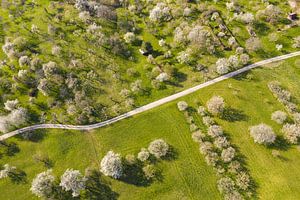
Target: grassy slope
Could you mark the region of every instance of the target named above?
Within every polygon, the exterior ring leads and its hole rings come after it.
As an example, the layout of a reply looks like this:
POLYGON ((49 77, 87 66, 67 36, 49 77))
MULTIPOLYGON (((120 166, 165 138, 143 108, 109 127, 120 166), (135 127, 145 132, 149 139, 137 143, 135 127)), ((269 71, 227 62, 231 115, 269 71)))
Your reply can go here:
MULTIPOLYGON (((25 171, 28 175, 29 184, 34 174, 45 170, 41 165, 34 162, 30 157, 39 151, 47 153, 54 162, 54 173, 60 176, 66 168, 74 168, 83 171, 88 166, 98 167, 99 160, 110 149, 119 152, 123 155, 130 153, 137 153, 141 147, 145 147, 153 139, 161 137, 177 149, 178 156, 175 160, 159 162, 159 166, 163 173, 163 182, 155 182, 149 187, 139 187, 122 182, 110 180, 113 190, 120 194, 120 199, 219 199, 220 197, 215 186, 216 178, 211 168, 207 167, 195 143, 193 143, 182 113, 178 112, 174 102, 148 112, 105 128, 96 130, 86 134, 67 131, 51 131, 40 143, 22 142, 18 141, 21 152, 10 158, 5 157, 1 159, 1 163, 10 163, 25 171)), ((243 76, 236 79, 231 79, 200 91, 184 98, 191 104, 199 102, 204 102, 214 94, 222 95, 231 107, 240 111, 246 116, 245 120, 233 122, 218 120, 230 136, 232 141, 244 156, 247 165, 258 186, 258 196, 262 199, 300 199, 300 189, 300 174, 297 169, 300 163, 300 156, 295 147, 279 148, 283 159, 271 157, 271 149, 255 144, 248 134, 248 126, 263 122, 272 125, 277 134, 280 135, 280 127, 270 120, 271 113, 276 110, 285 108, 276 101, 265 85, 271 80, 280 80, 293 94, 299 101, 300 95, 299 83, 300 73, 299 65, 294 65, 295 58, 280 65, 276 64, 262 69, 253 70, 254 79, 250 81, 243 76)), ((28 191, 29 185, 15 185, 7 180, 0 180, 0 186, 1 190, 0 199, 28 199, 33 198, 28 191)))

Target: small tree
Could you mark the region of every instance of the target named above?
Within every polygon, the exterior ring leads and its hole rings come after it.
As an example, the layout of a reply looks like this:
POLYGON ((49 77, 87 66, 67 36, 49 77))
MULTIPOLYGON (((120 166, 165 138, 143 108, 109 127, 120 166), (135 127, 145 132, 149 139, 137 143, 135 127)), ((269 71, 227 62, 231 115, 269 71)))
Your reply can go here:
POLYGON ((169 145, 162 139, 158 139, 153 141, 152 141, 149 146, 148 148, 149 152, 155 156, 156 158, 160 158, 164 156, 166 156, 166 153, 167 155, 169 149, 169 145))
POLYGON ((296 48, 300 48, 300 36, 298 36, 294 38, 294 40, 293 47, 296 48))
POLYGON ((185 101, 181 101, 177 103, 177 104, 179 111, 183 111, 187 109, 188 107, 188 105, 185 101))
POLYGON ((262 45, 261 40, 257 37, 253 37, 249 38, 247 41, 246 39, 246 43, 245 45, 247 50, 251 52, 254 52, 259 50, 262 49, 262 45))
POLYGON ((16 168, 15 166, 11 166, 8 164, 6 164, 4 165, 2 170, 0 170, 0 179, 5 178, 6 178, 12 175, 16 169, 16 168))
POLYGON ((212 143, 211 143, 208 141, 200 143, 200 145, 199 150, 201 154, 206 155, 210 152, 212 151, 213 147, 212 143))
POLYGON ((214 143, 214 144, 217 148, 222 149, 229 146, 230 144, 226 137, 224 136, 219 136, 215 138, 214 143))
POLYGON ((286 120, 287 118, 287 114, 285 112, 281 111, 274 111, 276 112, 272 113, 271 119, 279 124, 283 124, 286 120))
POLYGON ((254 142, 255 142, 259 144, 263 144, 268 145, 274 143, 276 136, 273 130, 269 125, 263 124, 263 123, 258 125, 250 127, 250 134, 252 138, 253 136, 254 142))
POLYGON ((218 189, 221 193, 226 194, 231 193, 234 189, 235 184, 233 180, 231 178, 227 177, 224 177, 219 180, 218 181, 218 189))
POLYGON ((285 124, 282 129, 282 131, 284 134, 284 138, 290 142, 292 144, 296 144, 298 143, 298 139, 300 136, 300 126, 295 124, 285 124))
POLYGON ((208 111, 214 115, 216 115, 222 113, 225 107, 225 103, 223 98, 219 96, 213 96, 207 103, 207 105, 208 111))
POLYGON ((233 157, 234 159, 235 153, 235 149, 233 147, 229 147, 229 148, 222 150, 221 157, 223 161, 227 163, 231 161, 232 161, 233 157))
POLYGON ((19 103, 18 99, 14 99, 16 100, 9 100, 4 103, 4 105, 5 107, 3 108, 9 111, 11 111, 17 108, 17 106, 19 103))
POLYGON ((109 151, 104 157, 101 162, 101 166, 100 170, 104 175, 113 177, 113 178, 117 179, 121 177, 123 173, 123 170, 122 161, 119 154, 114 153, 113 151, 109 151))
POLYGON ((240 172, 237 176, 236 180, 236 184, 239 188, 243 190, 247 190, 250 186, 250 176, 245 172, 240 172))
POLYGON ((33 179, 32 184, 30 189, 32 193, 39 197, 48 198, 52 195, 54 183, 55 178, 52 174, 52 170, 48 170, 39 174, 33 179))
POLYGON ((216 65, 217 73, 221 75, 224 74, 228 73, 230 69, 229 68, 230 64, 227 60, 226 58, 220 58, 216 63, 216 65))
POLYGON ((143 171, 147 179, 150 180, 155 177, 156 173, 156 169, 155 169, 154 165, 148 164, 150 165, 145 165, 147 166, 143 167, 143 171))
POLYGON ((142 148, 140 152, 138 153, 137 157, 140 161, 144 162, 144 161, 148 160, 148 159, 150 155, 149 151, 145 148, 142 148))
POLYGON ((208 130, 207 134, 212 137, 215 138, 223 135, 223 130, 221 126, 215 125, 213 125, 209 127, 208 130))
POLYGON ((124 39, 126 43, 133 43, 136 39, 136 37, 134 33, 132 32, 128 32, 124 35, 124 39))
POLYGON ((77 170, 69 169, 68 168, 62 176, 61 175, 61 179, 60 186, 66 191, 72 191, 72 196, 75 197, 79 196, 80 195, 80 191, 85 189, 85 183, 87 179, 77 170))

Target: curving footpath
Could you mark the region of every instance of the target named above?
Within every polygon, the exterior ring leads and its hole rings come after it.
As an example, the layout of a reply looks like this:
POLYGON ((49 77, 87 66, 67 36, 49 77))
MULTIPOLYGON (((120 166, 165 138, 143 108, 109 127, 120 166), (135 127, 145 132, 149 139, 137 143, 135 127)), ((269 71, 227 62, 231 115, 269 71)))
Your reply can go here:
POLYGON ((99 123, 88 125, 74 125, 52 124, 42 124, 25 127, 8 133, 4 134, 0 136, 0 141, 4 140, 27 131, 31 131, 39 129, 58 129, 81 130, 89 130, 98 128, 106 126, 114 123, 121 120, 138 114, 172 101, 192 93, 201 89, 222 81, 230 78, 257 67, 279 61, 283 60, 297 56, 300 56, 300 51, 299 51, 261 61, 256 63, 249 65, 237 70, 208 81, 170 96, 161 99, 148 104, 123 114, 111 119, 99 123))

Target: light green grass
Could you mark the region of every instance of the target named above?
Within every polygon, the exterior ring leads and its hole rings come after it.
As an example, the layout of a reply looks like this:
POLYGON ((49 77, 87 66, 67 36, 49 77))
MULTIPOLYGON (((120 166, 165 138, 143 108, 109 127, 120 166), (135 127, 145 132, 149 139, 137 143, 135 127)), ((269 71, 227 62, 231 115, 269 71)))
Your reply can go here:
MULTIPOLYGON (((24 185, 13 184, 8 180, 0 180, 0 186, 1 190, 0 199, 34 199, 29 190, 31 181, 34 175, 46 169, 40 164, 33 161, 32 156, 38 152, 46 153, 54 162, 54 172, 58 177, 68 168, 80 169, 82 173, 87 166, 98 168, 100 160, 108 150, 113 150, 120 153, 124 156, 130 153, 137 153, 142 147, 146 147, 153 139, 162 138, 175 148, 178 156, 175 160, 158 162, 158 166, 162 171, 163 181, 156 181, 147 187, 141 187, 114 180, 107 178, 111 183, 112 190, 118 193, 120 199, 221 199, 216 187, 216 178, 212 168, 206 165, 196 143, 193 143, 186 123, 183 114, 177 110, 176 101, 105 128, 98 129, 90 132, 75 132, 58 130, 48 131, 43 140, 38 143, 27 142, 14 138, 10 140, 18 142, 21 151, 12 157, 2 157, 1 164, 8 163, 26 171, 28 183, 24 185)), ((263 122, 272 126, 278 135, 281 135, 279 126, 270 120, 271 112, 284 108, 272 95, 267 87, 267 83, 272 80, 278 80, 293 93, 296 100, 300 98, 299 80, 300 76, 300 67, 294 64, 297 58, 278 64, 274 64, 264 68, 257 69, 250 73, 255 77, 251 80, 245 79, 245 75, 219 83, 183 98, 192 106, 199 102, 205 103, 212 95, 222 95, 228 105, 240 111, 248 118, 244 121, 230 122, 218 119, 218 123, 222 125, 233 143, 245 158, 246 165, 257 185, 257 196, 261 199, 300 199, 300 174, 298 168, 300 164, 300 155, 295 146, 291 146, 286 149, 274 148, 279 150, 282 158, 274 158, 271 154, 272 149, 254 143, 248 132, 248 127, 263 122)))

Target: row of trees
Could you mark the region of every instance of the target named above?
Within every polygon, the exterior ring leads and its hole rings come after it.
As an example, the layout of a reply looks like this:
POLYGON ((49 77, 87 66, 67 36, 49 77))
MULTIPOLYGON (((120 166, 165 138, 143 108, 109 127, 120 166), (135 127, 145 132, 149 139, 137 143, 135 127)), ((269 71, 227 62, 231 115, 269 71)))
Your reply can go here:
POLYGON ((289 143, 293 144, 297 144, 300 137, 300 115, 298 105, 293 102, 291 93, 287 90, 283 88, 279 82, 269 82, 268 86, 270 90, 277 99, 277 100, 283 104, 288 112, 292 118, 293 123, 287 122, 288 118, 288 114, 282 111, 275 111, 270 118, 280 124, 283 124, 282 130, 281 130, 284 135, 284 137, 289 143))
POLYGON ((190 109, 187 103, 182 101, 178 103, 178 109, 183 112, 190 127, 190 131, 192 132, 192 137, 195 142, 199 143, 200 146, 199 151, 203 154, 208 165, 213 166, 216 171, 219 178, 217 184, 219 191, 223 194, 225 199, 244 199, 244 197, 248 198, 252 193, 251 179, 246 169, 239 160, 238 152, 236 150, 231 144, 224 132, 222 127, 216 124, 211 115, 217 116, 221 115, 225 108, 225 103, 223 98, 219 96, 213 96, 207 103, 207 109, 203 106, 198 107, 198 114, 202 117, 203 123, 207 127, 207 132, 203 133, 195 123, 195 121, 192 115, 192 109, 190 109))

